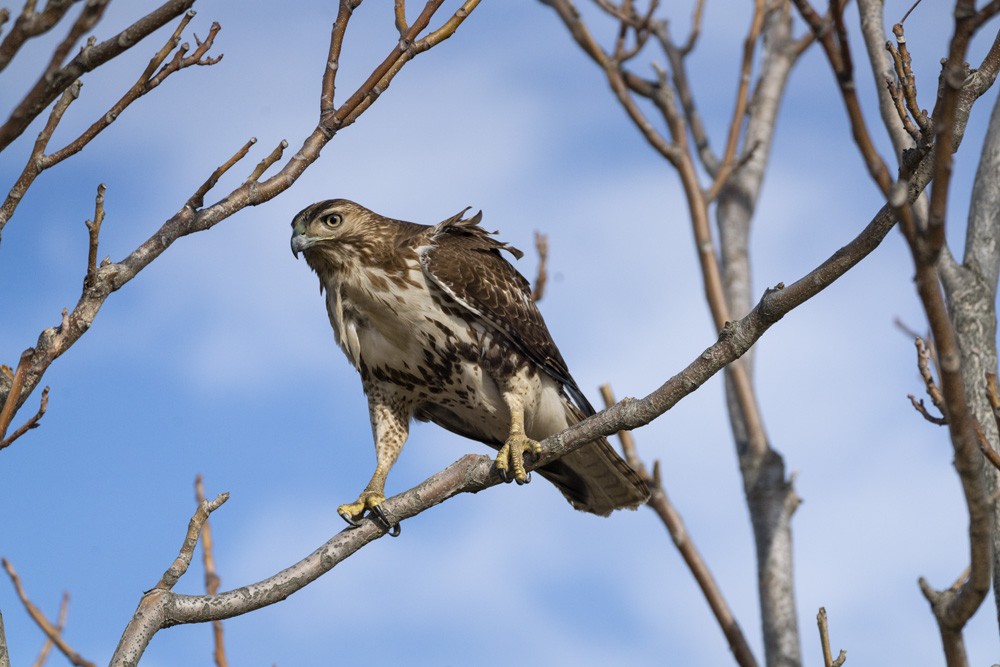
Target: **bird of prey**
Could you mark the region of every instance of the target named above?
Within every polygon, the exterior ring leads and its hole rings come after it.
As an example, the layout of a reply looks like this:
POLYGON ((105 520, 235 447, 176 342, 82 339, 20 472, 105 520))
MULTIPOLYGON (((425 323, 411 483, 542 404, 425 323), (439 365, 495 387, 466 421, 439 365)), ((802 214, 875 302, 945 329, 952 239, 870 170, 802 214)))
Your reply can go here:
MULTIPOLYGON (((499 450, 495 465, 506 481, 528 482, 524 454, 541 452, 538 442, 595 413, 569 372, 535 304, 528 283, 500 253, 505 250, 518 259, 523 254, 479 227, 482 212, 463 220, 464 211, 433 226, 386 218, 346 199, 333 199, 312 204, 293 217, 291 247, 296 258, 301 251, 319 279, 335 339, 359 373, 368 402, 377 463, 373 477, 356 501, 339 506, 338 513, 353 526, 368 510, 398 534, 381 509, 386 478, 405 442, 411 420, 428 421, 499 450)), ((649 498, 647 486, 602 437, 538 469, 576 509, 604 516, 619 508, 635 508, 649 498)))

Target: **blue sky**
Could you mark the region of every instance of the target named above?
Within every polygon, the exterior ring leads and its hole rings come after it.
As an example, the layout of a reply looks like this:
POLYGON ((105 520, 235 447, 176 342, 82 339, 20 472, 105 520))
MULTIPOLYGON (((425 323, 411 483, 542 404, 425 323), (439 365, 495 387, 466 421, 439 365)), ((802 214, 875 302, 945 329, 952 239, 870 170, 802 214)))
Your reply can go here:
MULTIPOLYGON (((537 2, 485 2, 449 41, 409 63, 372 108, 337 137, 288 193, 202 233, 183 239, 105 304, 92 330, 45 375, 52 397, 43 425, 0 455, 0 501, 7 510, 0 551, 17 566, 34 601, 54 617, 63 589, 72 595, 66 639, 88 659, 106 663, 134 607, 175 556, 193 506, 192 479, 201 472, 210 496, 227 489, 233 497, 212 519, 219 573, 226 589, 257 581, 298 560, 344 527, 335 506, 356 497, 373 469, 373 450, 361 384, 332 339, 316 279, 287 249, 293 213, 319 198, 348 197, 389 216, 432 224, 468 206, 484 210, 484 224, 528 254, 517 266, 529 278, 535 275, 534 230, 550 235, 550 283, 541 309, 577 381, 596 404, 598 385, 610 381, 618 395, 646 395, 716 339, 703 300, 684 203, 674 172, 648 148, 552 13, 537 2)), ((537 483, 457 498, 405 523, 400 540, 380 540, 282 604, 224 623, 232 664, 264 665, 387 664, 591 664, 661 662, 726 665, 730 652, 659 520, 647 509, 602 519, 572 511, 551 486, 537 483)), ((757 348, 757 382, 767 428, 805 500, 794 518, 797 591, 805 661, 821 659, 814 619, 819 605, 829 611, 832 641, 859 664, 925 664, 941 656, 936 626, 915 580, 948 586, 967 564, 967 519, 946 433, 916 417, 904 396, 921 391, 911 342, 892 325, 896 317, 923 331, 906 244, 894 232, 864 264, 770 330, 757 348)), ((218 19, 220 65, 181 72, 135 105, 78 157, 42 175, 6 229, 0 251, 0 360, 9 365, 76 301, 86 262, 86 229, 98 182, 108 186, 101 255, 119 259, 156 230, 221 162, 252 135, 258 147, 219 187, 232 187, 283 137, 295 149, 316 123, 319 83, 334 9, 325 2, 276 3, 219 1, 202 3, 190 29, 201 35, 218 19)), ((798 278, 858 232, 881 204, 850 139, 829 69, 815 49, 794 70, 755 226, 754 291, 798 278)), ((718 378, 635 436, 645 460, 661 459, 666 486, 761 660, 754 549, 718 378)), ((747 11, 709 2, 702 40, 691 61, 697 97, 717 147, 728 125, 747 11)), ((76 135, 131 83, 169 32, 163 29, 106 70, 90 75, 52 144, 76 135)), ((389 3, 369 2, 357 12, 345 45, 337 92, 342 100, 396 42, 389 3)), ((418 425, 388 480, 389 494, 409 488, 464 454, 488 449, 429 425, 418 425)), ((924 106, 929 106, 950 19, 933 3, 922 5, 906 22, 924 106)), ((211 664, 210 628, 188 625, 159 632, 143 659, 147 665, 211 664)), ((957 249, 983 130, 996 92, 979 101, 956 165, 950 225, 957 249)), ((14 665, 32 660, 42 641, 8 585, 0 581, 0 602, 14 665)), ((966 632, 972 664, 985 664, 999 656, 994 603, 988 599, 966 632)), ((4 75, 4 111, 29 83, 52 41, 38 40, 4 75)), ((36 122, 0 163, 3 183, 15 179, 40 125, 36 122)), ((884 154, 871 84, 857 40, 858 84, 884 154)), ((120 2, 96 31, 101 39, 125 25, 135 10, 120 2)), ((176 590, 201 592, 201 568, 195 565, 176 590)), ((671 12, 675 34, 688 25, 687 7, 671 12)), ((909 3, 888 2, 888 16, 900 17, 909 3)), ((975 43, 972 60, 985 49, 988 33, 975 43)))

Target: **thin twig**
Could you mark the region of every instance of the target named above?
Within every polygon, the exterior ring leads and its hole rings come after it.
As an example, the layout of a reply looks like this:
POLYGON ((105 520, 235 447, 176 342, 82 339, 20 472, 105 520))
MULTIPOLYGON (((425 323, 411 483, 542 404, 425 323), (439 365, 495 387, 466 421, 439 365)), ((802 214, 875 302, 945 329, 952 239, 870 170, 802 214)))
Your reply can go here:
POLYGON ((998 432, 1000 432, 1000 392, 998 392, 997 377, 995 373, 986 372, 986 393, 997 427, 998 432))
MULTIPOLYGON (((64 592, 61 600, 56 627, 57 632, 61 634, 65 629, 68 612, 69 598, 69 592, 64 592)), ((32 667, 42 667, 47 660, 54 643, 51 639, 47 637, 32 667)))
POLYGON ((536 250, 539 256, 539 260, 536 277, 533 287, 531 296, 533 301, 538 302, 543 298, 548 276, 547 271, 548 247, 548 236, 536 230, 534 236, 536 250))
POLYGON ((187 44, 179 46, 182 32, 195 15, 194 10, 189 10, 161 49, 155 54, 135 83, 105 112, 75 139, 51 154, 45 154, 49 140, 70 103, 78 97, 82 83, 78 80, 68 87, 54 107, 43 130, 34 144, 34 148, 21 174, 0 208, 0 231, 10 219, 19 203, 40 173, 78 153, 97 136, 110 125, 134 102, 155 88, 173 73, 195 65, 211 65, 220 61, 222 56, 211 58, 206 56, 220 28, 214 23, 205 41, 198 40, 197 49, 190 56, 186 56, 187 44), (156 73, 173 49, 178 49, 173 59, 156 73))
POLYGON ((38 411, 8 437, 0 440, 0 450, 4 449, 21 437, 28 431, 38 427, 41 419, 47 411, 49 394, 50 388, 47 386, 43 388, 38 411))
POLYGON ((764 0, 755 0, 754 11, 749 30, 743 45, 743 56, 736 98, 736 105, 731 118, 726 146, 720 166, 706 195, 708 201, 713 201, 726 183, 737 164, 736 154, 743 125, 749 103, 751 75, 755 51, 763 25, 766 8, 764 0))
MULTIPOLYGON (((201 530, 201 538, 205 587, 206 594, 210 596, 217 594, 220 583, 220 579, 216 572, 213 550, 213 545, 210 521, 206 518, 201 530)), ((216 620, 212 622, 214 651, 213 649, 213 657, 217 667, 226 667, 228 662, 226 657, 222 621, 216 620)), ((195 490, 196 502, 200 508, 205 501, 202 475, 198 474, 195 480, 195 490)))
POLYGON ((817 621, 818 625, 824 662, 824 667, 841 667, 844 663, 846 659, 846 651, 841 650, 837 658, 833 658, 830 644, 827 614, 825 607, 820 607, 817 617, 817 621))
POLYGON ((89 220, 85 222, 89 235, 89 249, 87 267, 85 282, 86 286, 92 285, 96 277, 97 269, 97 261, 100 229, 105 216, 104 199, 106 188, 105 184, 98 184, 97 193, 95 203, 95 214, 93 220, 89 220))
POLYGON ((918 399, 912 394, 907 394, 907 397, 916 411, 926 420, 931 423, 937 425, 947 425, 947 419, 944 417, 938 417, 930 414, 925 405, 922 399, 918 399))
POLYGON ((991 445, 980 424, 976 423, 975 427, 978 439, 979 447, 985 458, 998 470, 1000 470, 1000 454, 991 445))
POLYGON ((17 594, 29 615, 41 630, 75 667, 95 667, 93 663, 86 660, 81 656, 66 643, 57 627, 53 625, 28 597, 24 589, 19 576, 9 561, 4 557, 0 562, 10 578, 15 588, 17 594))
POLYGON ((202 526, 212 512, 217 509, 229 499, 229 492, 220 493, 212 502, 205 500, 200 502, 198 508, 190 521, 184 541, 177 557, 164 574, 153 589, 169 591, 186 572, 190 565, 201 532, 202 526))
POLYGON ((189 9, 195 0, 167 0, 161 6, 101 43, 90 44, 66 65, 55 70, 48 70, 41 75, 33 87, 15 108, 6 122, 0 125, 0 150, 4 149, 22 133, 32 121, 38 115, 70 85, 81 76, 120 55, 153 32, 189 9))
POLYGON ((920 374, 925 384, 926 391, 933 403, 943 415, 947 420, 946 404, 941 392, 934 378, 930 368, 930 352, 926 343, 923 338, 917 337, 914 342, 917 353, 917 361, 920 374))
POLYGON ((282 140, 268 156, 261 160, 245 181, 245 183, 252 184, 258 182, 266 170, 281 158, 284 150, 288 145, 287 140, 282 140))
POLYGON ((188 209, 195 210, 200 209, 204 204, 204 197, 217 183, 222 176, 238 162, 244 158, 252 147, 258 140, 254 136, 231 157, 213 172, 210 176, 195 192, 188 200, 185 205, 188 209))

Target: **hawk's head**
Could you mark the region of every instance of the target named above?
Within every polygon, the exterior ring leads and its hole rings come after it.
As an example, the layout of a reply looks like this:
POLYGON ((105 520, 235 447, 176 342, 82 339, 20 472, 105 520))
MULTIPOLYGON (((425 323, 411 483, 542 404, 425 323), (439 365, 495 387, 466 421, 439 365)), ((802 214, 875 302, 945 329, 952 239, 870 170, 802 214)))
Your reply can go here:
POLYGON ((384 218, 353 202, 341 198, 315 203, 302 210, 293 218, 292 225, 291 249, 295 257, 302 251, 308 263, 315 269, 322 265, 337 268, 356 261, 372 250, 384 234, 384 218))

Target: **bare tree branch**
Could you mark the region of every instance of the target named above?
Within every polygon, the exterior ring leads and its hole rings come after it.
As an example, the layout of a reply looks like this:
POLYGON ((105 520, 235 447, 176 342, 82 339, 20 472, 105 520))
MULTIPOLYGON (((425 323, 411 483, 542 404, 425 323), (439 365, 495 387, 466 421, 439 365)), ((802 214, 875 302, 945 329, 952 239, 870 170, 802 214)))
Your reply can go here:
POLYGON ((39 135, 25 167, 0 207, 0 234, 13 215, 18 205, 39 174, 79 152, 120 116, 122 112, 138 99, 158 86, 171 74, 195 65, 211 65, 220 61, 222 56, 212 58, 207 55, 221 26, 213 24, 206 40, 198 41, 196 50, 188 57, 189 45, 180 43, 182 32, 195 15, 194 10, 188 10, 165 45, 153 57, 137 81, 126 93, 79 136, 62 148, 49 154, 45 154, 50 139, 68 107, 80 94, 82 82, 78 80, 68 87, 54 106, 45 127, 39 135), (175 55, 167 64, 163 64, 172 51, 175 55))
POLYGON ((548 236, 537 231, 534 236, 535 240, 535 246, 539 257, 539 261, 535 280, 533 284, 532 294, 531 296, 533 301, 538 302, 543 298, 548 276, 547 271, 548 247, 548 236))
POLYGON ((29 598, 24 589, 19 576, 9 561, 4 557, 0 562, 10 578, 21 601, 29 615, 46 636, 66 657, 75 667, 94 667, 94 663, 86 660, 78 653, 70 647, 62 637, 60 628, 53 625, 29 598))
MULTIPOLYGON (((36 117, 54 100, 83 74, 100 66, 124 52, 153 32, 189 9, 195 0, 169 0, 161 6, 110 38, 98 44, 87 44, 74 59, 61 68, 58 63, 44 71, 34 86, 16 107, 6 122, 0 125, 0 151, 6 148, 16 137, 20 136, 31 122, 36 117)), ((107 1, 95 3, 103 6, 107 1)))
POLYGON ((825 607, 820 607, 817 617, 817 622, 820 636, 824 662, 824 667, 841 667, 846 660, 846 651, 841 650, 837 658, 833 659, 830 643, 827 613, 825 607))
MULTIPOLYGON (((211 596, 217 594, 220 583, 220 579, 216 572, 213 550, 213 543, 210 522, 206 516, 201 529, 201 538, 206 595, 211 596)), ((228 663, 225 650, 222 621, 212 621, 213 639, 213 658, 217 667, 227 667, 228 663)), ((206 503, 202 476, 198 474, 195 481, 195 490, 196 502, 200 508, 206 503)))
MULTIPOLYGON (((69 596, 69 592, 64 592, 61 601, 55 630, 60 634, 64 631, 68 614, 69 596)), ((47 637, 32 667, 43 667, 54 645, 54 643, 51 638, 47 637)))
POLYGON ((9 651, 6 638, 6 634, 4 626, 2 613, 0 613, 0 667, 10 667, 10 662, 9 651))
MULTIPOLYGON (((0 43, 0 71, 4 70, 23 45, 30 39, 46 33, 58 23, 73 4, 70 0, 49 0, 42 12, 35 12, 35 2, 27 2, 11 29, 0 43)), ((3 8, 0 12, 0 27, 9 19, 9 9, 3 8)))
MULTIPOLYGON (((667 495, 661 479, 659 460, 655 461, 652 474, 648 471, 638 455, 631 433, 622 429, 618 434, 626 460, 648 486, 651 495, 647 505, 659 516, 675 545, 695 579, 726 638, 735 660, 740 667, 756 667, 758 663, 721 590, 690 535, 680 514, 667 495)), ((606 409, 612 407, 616 402, 610 386, 606 384, 600 388, 606 409)))

